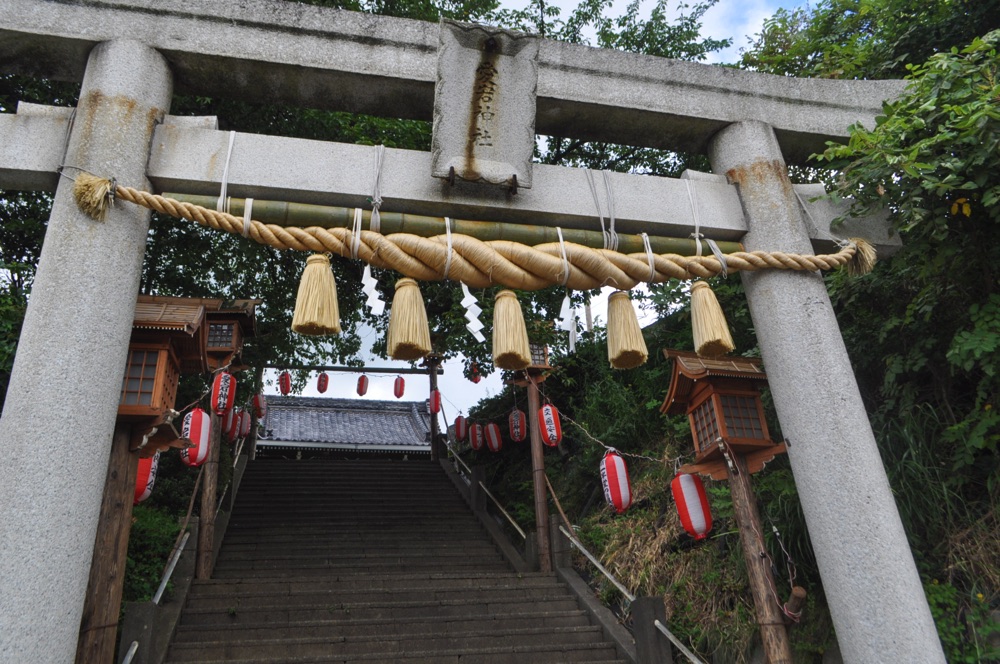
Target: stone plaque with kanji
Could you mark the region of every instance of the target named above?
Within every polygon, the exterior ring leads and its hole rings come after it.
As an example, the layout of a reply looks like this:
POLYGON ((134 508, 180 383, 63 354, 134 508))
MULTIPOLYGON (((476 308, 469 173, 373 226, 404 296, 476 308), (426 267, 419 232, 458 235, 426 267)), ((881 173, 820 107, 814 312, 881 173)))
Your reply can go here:
POLYGON ((531 159, 535 142, 534 124, 536 103, 538 38, 522 33, 449 21, 441 21, 435 99, 432 149, 432 173, 433 177, 500 184, 523 188, 531 188, 531 159))

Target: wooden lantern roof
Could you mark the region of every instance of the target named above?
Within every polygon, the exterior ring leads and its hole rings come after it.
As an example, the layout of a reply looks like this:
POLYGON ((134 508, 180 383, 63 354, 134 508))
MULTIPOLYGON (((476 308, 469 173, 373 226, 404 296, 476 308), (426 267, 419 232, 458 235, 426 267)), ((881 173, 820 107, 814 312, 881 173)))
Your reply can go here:
POLYGON ((715 377, 746 379, 766 382, 767 378, 761 367, 760 358, 732 357, 709 358, 700 356, 693 352, 666 349, 663 351, 665 358, 674 360, 669 391, 661 407, 661 412, 673 415, 685 413, 693 391, 697 382, 706 378, 715 377))

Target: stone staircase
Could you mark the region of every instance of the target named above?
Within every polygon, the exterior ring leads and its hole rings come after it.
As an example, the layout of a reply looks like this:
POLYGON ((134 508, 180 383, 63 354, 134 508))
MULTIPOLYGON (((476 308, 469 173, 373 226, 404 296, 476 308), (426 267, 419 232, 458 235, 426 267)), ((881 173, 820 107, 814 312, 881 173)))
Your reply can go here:
POLYGON ((380 458, 368 460, 258 460, 248 465, 212 579, 193 583, 168 655, 167 662, 367 662, 495 664, 624 661, 566 587, 551 574, 516 573, 504 559, 436 461, 380 458))

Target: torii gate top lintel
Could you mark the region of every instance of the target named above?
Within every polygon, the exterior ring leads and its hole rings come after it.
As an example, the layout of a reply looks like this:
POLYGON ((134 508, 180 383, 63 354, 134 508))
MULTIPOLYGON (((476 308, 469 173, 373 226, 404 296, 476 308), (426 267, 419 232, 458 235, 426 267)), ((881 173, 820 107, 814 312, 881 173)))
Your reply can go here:
MULTIPOLYGON (((270 0, 218 1, 203 5, 182 0, 98 0, 81 4, 57 0, 2 0, 4 25, 0 31, 0 60, 8 70, 65 80, 81 80, 90 50, 95 44, 113 39, 134 39, 159 51, 170 62, 178 92, 214 96, 226 96, 400 118, 430 120, 433 113, 439 29, 437 24, 270 0)), ((826 140, 845 137, 852 122, 871 124, 883 101, 901 93, 904 82, 796 79, 544 40, 539 42, 536 132, 583 139, 703 153, 711 136, 730 122, 759 119, 773 126, 787 162, 799 162, 822 149, 826 140)))

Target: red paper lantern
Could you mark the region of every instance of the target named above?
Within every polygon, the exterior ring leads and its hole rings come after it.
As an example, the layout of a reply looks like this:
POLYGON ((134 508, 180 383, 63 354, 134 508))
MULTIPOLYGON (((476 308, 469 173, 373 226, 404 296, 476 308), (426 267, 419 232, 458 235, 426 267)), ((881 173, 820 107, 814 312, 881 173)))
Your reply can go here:
POLYGON ((525 440, 527 436, 527 427, 526 414, 522 411, 518 409, 514 409, 509 416, 509 431, 511 439, 516 442, 521 442, 525 440))
POLYGON ((158 451, 154 456, 147 458, 140 458, 138 462, 138 472, 134 492, 134 505, 147 499, 151 494, 154 485, 158 467, 158 462, 160 453, 158 451))
POLYGON ((253 398, 253 406, 255 414, 258 420, 262 420, 266 417, 267 411, 267 401, 265 395, 261 394, 256 394, 253 398))
POLYGON ((456 441, 464 441, 468 433, 468 427, 467 420, 464 416, 460 416, 456 417, 454 424, 455 437, 456 441))
POLYGON ((405 381, 402 376, 397 376, 394 382, 394 394, 397 399, 402 398, 404 394, 405 386, 405 381))
POLYGON ((493 452, 499 452, 502 447, 502 441, 500 429, 496 423, 491 423, 486 425, 485 430, 485 438, 488 448, 493 452))
POLYGON ((472 424, 470 427, 470 444, 473 450, 477 451, 481 449, 484 443, 483 434, 483 427, 479 424, 472 424))
POLYGON ((230 442, 235 438, 231 433, 235 430, 236 422, 238 415, 237 409, 233 409, 226 412, 226 414, 221 417, 221 431, 224 437, 230 442))
POLYGON ((605 497, 608 504, 620 514, 627 510, 632 502, 632 492, 629 477, 624 459, 615 450, 610 450, 605 455, 600 464, 600 473, 605 497))
POLYGON ((685 531, 696 540, 704 539, 711 530, 713 525, 712 518, 704 486, 700 477, 692 474, 678 473, 671 483, 671 488, 677 507, 680 519, 685 531))
POLYGON ((321 395, 327 391, 329 383, 329 376, 325 373, 320 373, 317 380, 317 390, 321 395))
POLYGON ((552 404, 546 404, 538 410, 538 420, 541 436, 543 441, 546 445, 554 447, 558 445, 562 438, 561 424, 558 411, 552 404))
POLYGON ((289 371, 283 371, 279 376, 278 382, 279 390, 283 396, 287 396, 290 392, 291 388, 291 377, 289 371))
POLYGON ((211 396, 211 403, 213 412, 218 415, 223 415, 228 411, 232 409, 235 402, 236 390, 236 382, 234 377, 227 372, 219 372, 214 378, 211 396))
POLYGON ((357 385, 357 394, 360 396, 364 396, 367 392, 369 383, 369 379, 365 374, 359 377, 357 385))
POLYGON ((239 436, 245 438, 250 433, 252 422, 251 414, 248 410, 244 410, 240 413, 239 436))
POLYGON ((239 409, 235 409, 229 413, 226 420, 227 424, 224 432, 227 440, 230 442, 234 442, 240 434, 241 421, 242 411, 239 409))
POLYGON ((436 389, 431 391, 429 402, 429 407, 430 413, 435 415, 439 413, 441 409, 441 395, 439 390, 436 389))
POLYGON ((180 460, 189 467, 197 467, 201 465, 207 460, 210 446, 211 423, 209 414, 197 407, 185 415, 183 422, 181 435, 191 441, 195 446, 180 450, 180 460))

